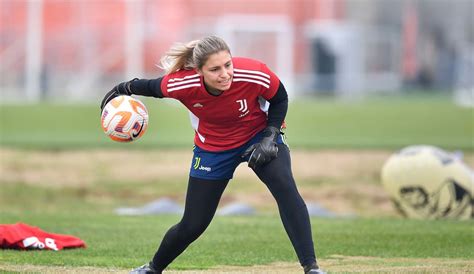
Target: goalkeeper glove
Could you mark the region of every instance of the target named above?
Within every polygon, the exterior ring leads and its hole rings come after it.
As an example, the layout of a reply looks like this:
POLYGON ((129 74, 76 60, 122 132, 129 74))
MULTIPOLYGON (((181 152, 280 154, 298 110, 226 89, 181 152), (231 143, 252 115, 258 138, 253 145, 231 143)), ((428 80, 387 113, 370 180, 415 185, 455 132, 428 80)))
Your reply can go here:
POLYGON ((276 142, 281 130, 271 126, 269 126, 263 130, 263 139, 258 143, 251 145, 244 153, 241 157, 244 158, 250 155, 248 162, 248 166, 253 169, 257 167, 265 164, 277 157, 278 149, 276 142))
POLYGON ((114 98, 121 95, 128 95, 128 96, 132 95, 132 92, 130 86, 132 82, 138 80, 138 78, 136 78, 130 81, 124 82, 123 82, 117 85, 110 91, 106 94, 102 100, 100 105, 101 111, 102 111, 106 104, 114 98))

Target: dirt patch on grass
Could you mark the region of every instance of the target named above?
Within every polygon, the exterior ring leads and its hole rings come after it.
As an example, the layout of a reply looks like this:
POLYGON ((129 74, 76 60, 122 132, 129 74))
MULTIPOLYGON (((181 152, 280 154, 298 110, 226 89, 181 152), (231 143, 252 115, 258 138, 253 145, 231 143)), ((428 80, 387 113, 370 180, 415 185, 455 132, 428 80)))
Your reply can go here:
POLYGON ((186 151, 142 151, 108 150, 69 151, 65 150, 57 151, 28 151, 2 148, 0 152, 0 173, 2 174, 1 183, 11 183, 22 182, 27 184, 42 185, 53 187, 73 186, 87 186, 104 180, 113 181, 149 181, 185 175, 189 167, 192 154, 186 151))
MULTIPOLYGON (((389 258, 361 257, 341 256, 335 255, 321 260, 321 268, 330 273, 474 273, 474 260, 462 259, 428 258, 389 258)), ((163 273, 188 274, 199 274, 216 273, 239 274, 244 273, 253 274, 268 273, 291 274, 298 274, 302 273, 302 268, 296 263, 277 262, 267 265, 245 266, 222 266, 204 270, 187 270, 183 271, 172 270, 166 271, 163 273)), ((59 267, 24 265, 0 265, 0 270, 7 271, 45 273, 128 273, 129 270, 107 268, 85 267, 59 267)))
MULTIPOLYGON (((330 273, 473 273, 474 260, 430 258, 426 259, 414 258, 387 258, 365 257, 356 257, 335 255, 328 258, 323 259, 320 265, 321 269, 330 273)), ((301 266, 296 263, 277 262, 267 265, 259 265, 246 267, 234 266, 236 267, 226 266, 220 267, 203 271, 171 271, 168 273, 173 273, 196 274, 200 273, 204 274, 209 273, 226 273, 230 274, 249 273, 255 274, 262 273, 299 274, 303 272, 301 266)))
POLYGON ((2 264, 0 267, 0 273, 7 272, 12 273, 10 272, 16 273, 14 272, 23 273, 82 273, 127 273, 129 272, 122 269, 112 269, 92 267, 75 267, 53 266, 49 266, 27 265, 6 265, 2 264))
MULTIPOLYGON (((153 150, 149 151, 131 150, 90 150, 80 151, 76 150, 44 151, 35 151, 0 148, 0 173, 2 174, 1 183, 16 182, 20 181, 29 184, 38 184, 54 186, 69 186, 90 184, 100 180, 126 180, 145 181, 166 178, 182 177, 186 178, 188 174, 192 156, 192 151, 180 150, 153 150)), ((292 165, 294 176, 299 180, 338 181, 356 183, 378 180, 381 169, 384 163, 393 152, 380 150, 320 150, 314 151, 292 150, 292 165)), ((238 167, 234 178, 255 178, 255 174, 243 164, 238 167)), ((464 157, 468 165, 474 166, 474 154, 469 154, 464 157)))
MULTIPOLYGON (((177 176, 187 177, 193 152, 180 150, 172 151, 98 150, 76 151, 29 151, 0 148, 0 171, 2 175, 2 182, 16 182, 20 181, 30 184, 38 184, 54 186, 69 186, 89 184, 105 178, 111 180, 129 180, 144 181, 177 176)), ((292 152, 292 163, 294 176, 302 180, 316 178, 331 178, 335 180, 347 178, 359 178, 359 180, 377 175, 381 167, 391 153, 386 151, 312 151, 308 152, 296 150, 292 152)), ((253 172, 243 164, 236 170, 235 178, 255 178, 253 172)))
POLYGON ((322 267, 332 273, 362 272, 379 273, 471 273, 474 265, 474 260, 462 259, 430 258, 386 258, 366 257, 358 256, 354 257, 350 256, 337 256, 337 255, 323 260, 322 267))
MULTIPOLYGON (((34 151, 0 148, 0 185, 18 183, 55 188, 69 188, 92 189, 106 182, 111 186, 115 183, 125 182, 130 185, 148 182, 152 187, 145 192, 152 196, 157 194, 152 192, 156 182, 161 183, 160 188, 167 189, 166 182, 182 181, 182 188, 176 187, 167 191, 181 191, 172 197, 183 197, 193 151, 181 150, 87 150, 34 151)), ((393 152, 385 150, 316 150, 310 151, 292 150, 292 166, 294 175, 301 193, 307 203, 316 203, 339 215, 378 216, 392 216, 397 215, 389 199, 380 182, 380 172, 384 163, 393 152)), ((251 170, 243 164, 237 168, 233 181, 224 194, 221 204, 222 207, 231 202, 243 202, 256 207, 260 210, 276 210, 273 198, 251 170)), ((474 166, 474 153, 464 155, 467 165, 474 166)), ((101 200, 108 195, 101 190, 101 200)), ((114 199, 112 193, 109 198, 114 199)))

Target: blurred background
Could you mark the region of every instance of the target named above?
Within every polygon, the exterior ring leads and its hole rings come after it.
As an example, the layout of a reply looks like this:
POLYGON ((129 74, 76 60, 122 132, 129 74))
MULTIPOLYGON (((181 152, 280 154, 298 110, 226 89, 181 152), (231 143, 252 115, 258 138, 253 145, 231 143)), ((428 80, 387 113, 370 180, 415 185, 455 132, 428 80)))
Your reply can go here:
MULTIPOLYGON (((148 109, 150 119, 146 134, 139 140, 127 144, 110 141, 101 128, 99 102, 115 84, 135 78, 156 78, 164 73, 157 65, 160 58, 173 43, 190 41, 211 34, 222 36, 229 44, 233 54, 262 60, 279 76, 289 92, 290 100, 285 133, 292 151, 292 168, 299 191, 305 200, 322 248, 318 256, 361 256, 364 262, 345 264, 337 257, 334 264, 345 266, 339 270, 344 273, 360 269, 361 264, 371 265, 371 272, 381 272, 384 266, 411 265, 407 272, 473 272, 472 222, 410 222, 402 218, 400 198, 392 193, 406 194, 405 216, 420 218, 472 218, 474 179, 474 0, 0 0, 0 223, 24 222, 55 232, 81 236, 91 248, 61 257, 27 252, 0 252, 0 270, 10 263, 20 265, 6 270, 24 270, 25 265, 95 266, 128 268, 142 264, 154 252, 160 234, 177 221, 179 214, 169 216, 125 218, 122 213, 163 214, 154 206, 160 203, 183 208, 192 152, 194 131, 189 124, 188 110, 174 100, 139 97, 148 109), (396 171, 383 183, 382 169, 403 147, 429 144, 447 152, 419 154, 422 160, 406 164, 409 173, 392 164, 396 171), (439 261, 423 261, 430 268, 421 268, 406 257, 443 258, 446 267, 441 269, 439 261), (365 256, 382 257, 378 262, 367 261, 365 256), (437 155, 444 155, 441 167, 437 155), (427 166, 426 174, 416 170, 427 166)), ((287 243, 273 197, 248 167, 242 163, 222 197, 218 213, 223 215, 243 204, 255 218, 219 218, 212 224, 207 244, 199 245, 174 267, 181 269, 211 266, 257 264, 295 260, 293 249, 275 246, 287 243), (227 252, 215 252, 216 244, 212 239, 222 239, 227 252), (258 249, 273 245, 271 250, 251 252, 243 243, 251 243, 258 249), (256 238, 240 238, 240 232, 258 228, 261 233, 243 233, 256 238)), ((65 269, 42 269, 34 272, 57 272, 65 269)), ((247 214, 234 211, 231 215, 247 214)))
POLYGON ((90 0, 86 1, 46 0, 0 0, 0 102, 50 101, 95 102, 116 83, 136 77, 151 78, 160 76, 162 72, 156 65, 161 55, 175 42, 184 42, 212 34, 222 36, 230 45, 234 56, 245 56, 262 60, 279 75, 286 85, 291 97, 312 96, 332 96, 349 100, 381 93, 398 94, 408 90, 446 93, 462 105, 473 105, 474 69, 474 2, 470 0, 206 0, 90 0))
MULTIPOLYGON (((142 204, 164 196, 183 202, 194 132, 189 125, 188 111, 174 101, 140 97, 149 110, 150 122, 146 134, 138 141, 128 144, 114 142, 105 136, 101 127, 99 103, 105 93, 118 83, 135 78, 156 78, 164 73, 156 64, 174 42, 185 42, 213 34, 223 37, 230 45, 233 55, 263 60, 282 80, 291 96, 286 133, 292 152, 294 173, 304 197, 338 213, 362 216, 397 216, 396 211, 381 184, 380 171, 388 157, 405 146, 430 145, 453 151, 472 168, 474 164, 474 99, 474 1, 470 0, 110 0, 0 0, 0 175, 0 209, 23 216, 26 210, 45 210, 45 203, 56 211, 75 209, 84 205, 109 213, 117 206, 142 204)), ((243 165, 237 170, 235 181, 223 199, 223 205, 236 201, 243 201, 261 210, 275 213, 271 196, 250 170, 243 165)))

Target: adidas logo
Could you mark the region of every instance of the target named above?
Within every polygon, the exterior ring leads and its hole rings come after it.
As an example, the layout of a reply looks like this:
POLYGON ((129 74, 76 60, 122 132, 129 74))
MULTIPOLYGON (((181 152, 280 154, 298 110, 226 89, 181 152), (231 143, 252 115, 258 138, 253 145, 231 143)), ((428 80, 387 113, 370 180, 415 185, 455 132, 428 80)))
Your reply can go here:
POLYGON ((199 103, 197 103, 192 106, 197 108, 198 107, 203 107, 203 105, 199 103))

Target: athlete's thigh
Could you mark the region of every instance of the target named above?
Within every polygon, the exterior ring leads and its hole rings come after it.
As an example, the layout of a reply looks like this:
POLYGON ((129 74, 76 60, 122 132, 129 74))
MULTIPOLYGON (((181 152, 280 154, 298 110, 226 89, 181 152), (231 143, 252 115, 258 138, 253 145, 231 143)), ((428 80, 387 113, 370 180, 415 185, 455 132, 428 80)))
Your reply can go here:
POLYGON ((291 160, 288 146, 282 143, 278 144, 278 152, 277 157, 268 163, 264 165, 255 168, 254 171, 259 178, 267 185, 272 184, 294 184, 294 181, 291 168, 291 160))
POLYGON ((208 218, 212 218, 216 210, 221 197, 227 185, 229 180, 209 180, 191 177, 189 177, 188 187, 187 189, 185 206, 184 217, 185 219, 189 218, 194 219, 208 218))

